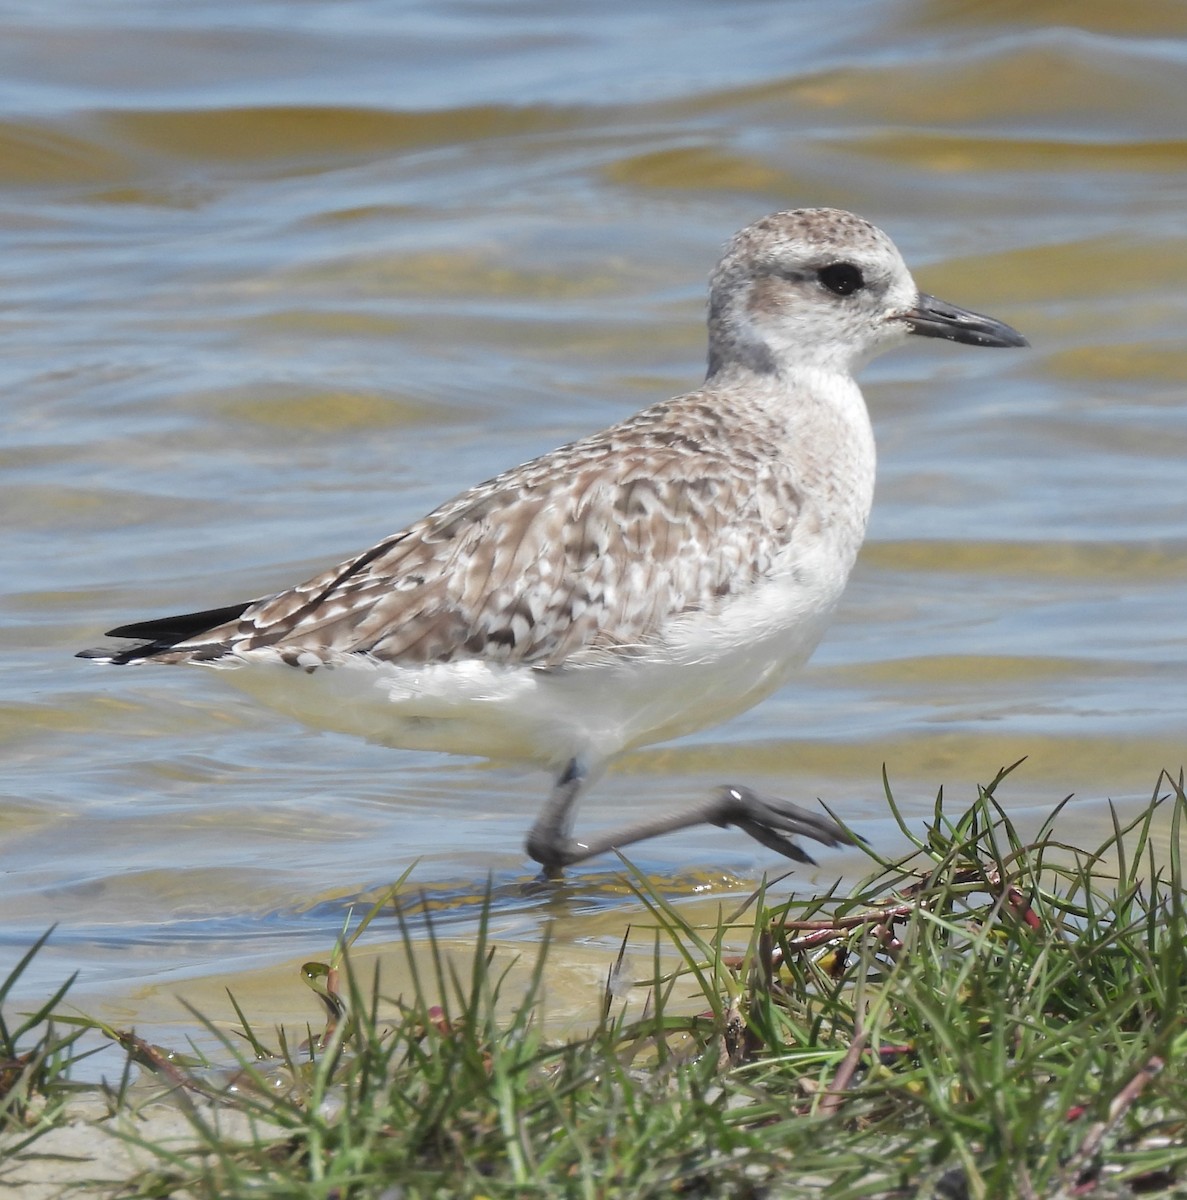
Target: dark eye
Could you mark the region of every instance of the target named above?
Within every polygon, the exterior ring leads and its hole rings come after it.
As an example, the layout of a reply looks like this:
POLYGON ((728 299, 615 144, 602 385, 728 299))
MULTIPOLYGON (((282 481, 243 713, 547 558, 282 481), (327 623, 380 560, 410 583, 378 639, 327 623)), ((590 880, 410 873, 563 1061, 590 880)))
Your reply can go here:
POLYGON ((817 273, 817 277, 823 286, 838 296, 846 296, 861 289, 865 283, 860 268, 850 262, 839 262, 820 268, 817 273))

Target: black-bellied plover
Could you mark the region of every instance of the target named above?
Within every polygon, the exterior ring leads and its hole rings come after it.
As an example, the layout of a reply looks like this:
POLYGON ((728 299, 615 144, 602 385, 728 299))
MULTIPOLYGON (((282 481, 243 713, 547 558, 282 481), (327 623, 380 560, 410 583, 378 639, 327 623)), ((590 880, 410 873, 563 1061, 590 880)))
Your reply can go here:
POLYGON ((733 237, 710 280, 708 374, 702 386, 470 488, 405 529, 292 589, 244 603, 121 626, 108 635, 136 640, 131 647, 83 651, 83 656, 111 663, 187 663, 230 669, 243 687, 303 721, 398 746, 534 762, 554 771, 554 787, 527 839, 526 850, 547 873, 650 836, 702 823, 738 827, 771 849, 807 862, 796 835, 831 845, 850 839, 830 818, 732 784, 679 812, 582 840, 571 833, 576 801, 616 754, 722 722, 767 696, 809 657, 836 607, 864 536, 874 490, 875 450, 869 415, 852 373, 868 359, 915 334, 989 347, 1026 346, 1026 340, 1008 325, 920 294, 895 246, 878 228, 844 210, 804 209, 765 216, 733 237))

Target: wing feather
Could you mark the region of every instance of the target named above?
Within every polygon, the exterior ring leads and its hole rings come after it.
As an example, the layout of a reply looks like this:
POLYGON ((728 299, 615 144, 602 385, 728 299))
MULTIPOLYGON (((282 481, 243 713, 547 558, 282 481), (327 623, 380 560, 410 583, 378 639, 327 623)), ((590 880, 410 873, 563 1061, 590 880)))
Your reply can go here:
POLYGON ((747 438, 750 450, 741 454, 719 405, 696 393, 646 410, 618 426, 553 452, 464 492, 404 531, 286 591, 255 602, 227 622, 149 654, 164 660, 214 657, 272 647, 293 663, 365 653, 386 661, 416 664, 472 659, 555 667, 583 655, 629 653, 663 638, 666 625, 683 612, 718 610, 727 597, 767 574, 799 511, 800 499, 789 473, 775 458, 776 438, 747 438))

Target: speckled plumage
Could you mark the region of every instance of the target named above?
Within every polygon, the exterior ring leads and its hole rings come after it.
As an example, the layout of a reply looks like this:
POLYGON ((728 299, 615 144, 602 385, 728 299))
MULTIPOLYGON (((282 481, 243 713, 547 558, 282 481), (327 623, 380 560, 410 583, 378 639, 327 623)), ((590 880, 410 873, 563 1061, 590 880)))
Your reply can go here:
MULTIPOLYGON (((874 226, 846 212, 816 209, 774 214, 742 230, 729 245, 709 284, 709 374, 703 386, 472 487, 404 530, 294 588, 247 604, 122 627, 112 635, 144 640, 128 650, 86 652, 109 662, 199 663, 234 669, 242 685, 305 720, 399 745, 537 760, 558 771, 558 790, 528 844, 549 870, 586 856, 587 844, 550 845, 567 834, 575 792, 615 753, 725 719, 766 695, 812 652, 841 593, 863 537, 874 490, 874 446, 868 416, 851 372, 865 360, 914 332, 989 345, 1023 344, 1006 326, 921 297, 892 243, 874 226), (566 779, 574 795, 556 799, 566 779)), ((833 827, 807 831, 822 841, 844 836, 833 827)), ((785 854, 786 846, 728 817, 785 854)))
POLYGON ((161 661, 205 660, 272 647, 284 655, 306 654, 303 666, 363 652, 378 661, 423 664, 469 659, 556 668, 611 654, 646 653, 662 639, 666 623, 685 612, 713 614, 769 574, 800 513, 801 499, 791 472, 777 459, 782 442, 757 414, 737 413, 727 427, 720 398, 708 390, 655 406, 614 428, 567 446, 478 485, 382 543, 282 594, 256 602, 237 618, 156 657, 161 661))

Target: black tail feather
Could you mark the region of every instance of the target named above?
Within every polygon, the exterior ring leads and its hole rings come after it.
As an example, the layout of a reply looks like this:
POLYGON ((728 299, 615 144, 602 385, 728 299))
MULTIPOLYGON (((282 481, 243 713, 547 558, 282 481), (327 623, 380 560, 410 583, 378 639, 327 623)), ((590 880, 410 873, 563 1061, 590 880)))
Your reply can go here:
POLYGON ((214 609, 165 617, 124 625, 107 631, 106 636, 149 640, 169 645, 190 638, 240 616, 254 601, 248 601, 214 609))
POLYGON ((147 658, 239 617, 255 601, 247 601, 215 609, 176 615, 123 625, 108 631, 106 636, 141 640, 141 645, 121 649, 99 648, 81 651, 75 656, 82 658, 99 658, 120 665, 147 658))

